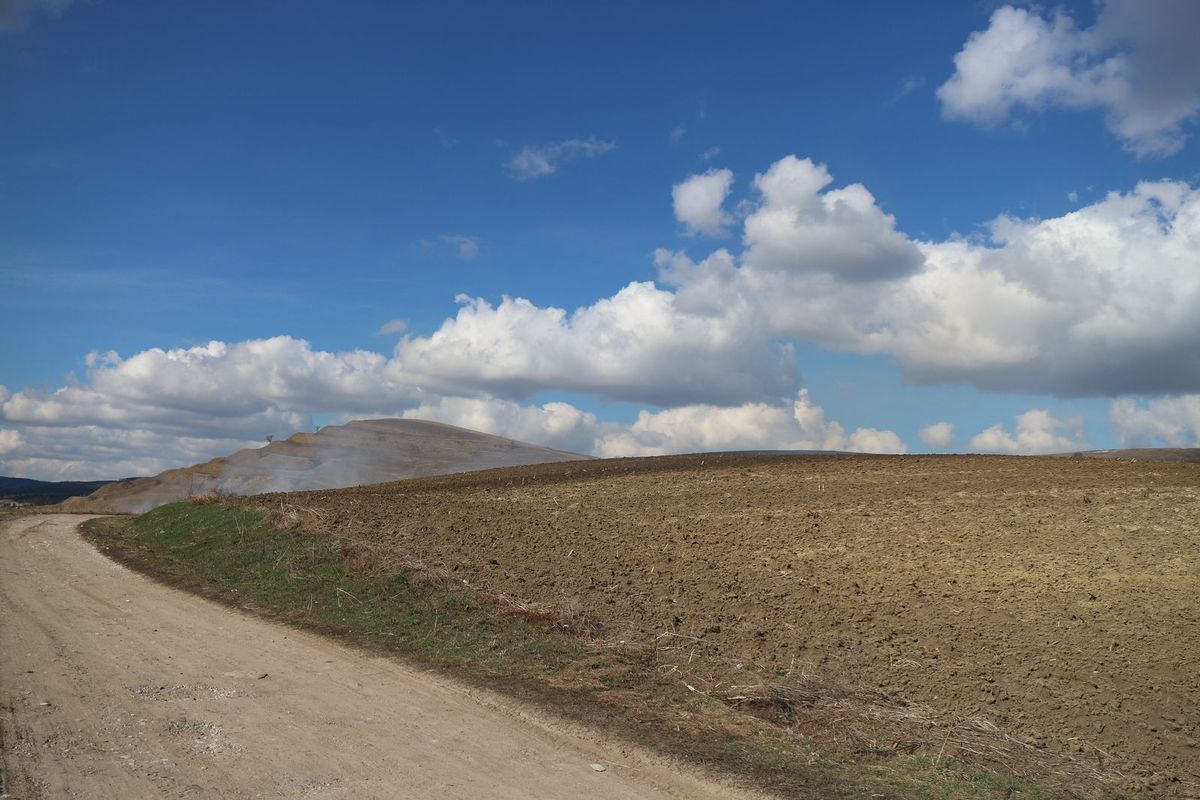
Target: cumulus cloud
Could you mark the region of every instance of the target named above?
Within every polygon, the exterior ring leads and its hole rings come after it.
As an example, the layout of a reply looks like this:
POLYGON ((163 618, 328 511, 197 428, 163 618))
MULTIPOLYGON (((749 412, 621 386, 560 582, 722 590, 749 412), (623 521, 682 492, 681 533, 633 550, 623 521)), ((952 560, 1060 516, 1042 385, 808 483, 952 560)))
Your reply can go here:
POLYGON ((688 233, 715 236, 723 236, 731 219, 723 207, 733 183, 734 175, 729 169, 713 169, 701 174, 691 176, 673 187, 672 192, 674 211, 677 220, 684 224, 688 233))
POLYGON ((751 398, 780 397, 795 393, 799 379, 790 348, 771 339, 758 326, 751 309, 734 298, 718 307, 680 307, 676 295, 647 282, 634 282, 612 296, 570 313, 555 307, 539 307, 524 299, 507 297, 495 306, 480 298, 459 297, 463 308, 429 337, 404 338, 398 345, 390 370, 428 389, 445 394, 485 393, 512 399, 526 398, 540 391, 553 390, 587 393, 615 399, 669 406, 692 402, 735 403, 751 398))
POLYGON ((606 422, 565 402, 551 402, 536 407, 490 398, 441 397, 404 412, 404 416, 439 421, 566 450, 608 457, 645 456, 692 452, 756 449, 787 450, 831 450, 877 453, 904 453, 907 448, 896 433, 861 427, 848 434, 839 422, 827 420, 823 409, 812 402, 807 391, 802 389, 794 400, 775 404, 749 403, 731 407, 695 404, 657 411, 642 410, 633 424, 606 422))
POLYGON ((948 422, 937 422, 922 428, 918 434, 921 440, 928 446, 939 449, 946 449, 952 445, 954 437, 954 425, 948 422))
POLYGON ((573 139, 534 146, 526 146, 511 158, 508 163, 510 174, 519 181, 527 181, 554 174, 561 165, 580 158, 597 158, 613 150, 616 146, 615 141, 602 140, 595 137, 584 139, 573 139))
POLYGON ((73 0, 0 0, 0 31, 18 31, 26 29, 34 16, 38 14, 46 14, 54 16, 60 16, 73 0))
POLYGON ((348 413, 376 408, 403 408, 417 403, 422 395, 418 387, 393 381, 386 372, 387 357, 366 351, 335 353, 315 350, 304 340, 284 336, 229 344, 216 341, 201 346, 168 350, 153 348, 122 359, 117 353, 90 354, 86 376, 49 393, 25 388, 0 400, 0 419, 20 430, 23 441, 0 457, 0 471, 56 479, 89 479, 156 473, 166 468, 203 461, 246 446, 260 445, 267 434, 279 437, 312 427, 312 413, 348 413))
POLYGON ((1110 420, 1122 445, 1128 447, 1166 446, 1173 447, 1200 447, 1200 393, 1140 401, 1132 398, 1121 398, 1112 402, 1110 409, 1110 420))
POLYGON ((20 446, 6 454, 0 454, 0 473, 49 480, 90 480, 113 479, 156 474, 166 469, 201 462, 245 448, 263 446, 263 440, 215 436, 181 436, 175 433, 158 432, 149 428, 112 428, 101 425, 64 426, 24 426, 24 440, 20 446))
POLYGON ((969 444, 971 451, 985 453, 1015 455, 1049 454, 1089 449, 1082 433, 1082 419, 1074 418, 1063 420, 1056 418, 1046 410, 1032 409, 1018 416, 1015 435, 1010 433, 999 423, 972 437, 969 444))
POLYGON ((172 350, 151 349, 126 358, 110 352, 92 357, 86 378, 49 393, 24 389, 0 401, 0 419, 16 427, 0 429, 0 472, 57 480, 126 477, 204 461, 246 447, 260 446, 266 433, 279 437, 312 427, 312 414, 321 412, 343 420, 384 415, 437 420, 575 452, 609 455, 643 455, 715 449, 825 449, 903 453, 904 444, 895 433, 862 427, 848 433, 801 390, 793 399, 726 406, 693 403, 658 411, 644 410, 633 425, 599 420, 595 414, 560 401, 531 405, 485 395, 440 394, 417 386, 398 361, 360 351, 333 353, 318 351, 299 339, 277 338, 172 350))
POLYGON ((595 415, 564 402, 551 402, 540 405, 524 405, 511 401, 492 398, 468 397, 435 397, 404 411, 402 415, 407 418, 432 420, 576 453, 590 454, 595 450, 597 437, 602 426, 595 415))
MULTIPOLYGON (((742 248, 719 248, 699 258, 665 249, 654 252, 658 282, 635 282, 575 310, 537 305, 524 298, 459 298, 462 307, 430 334, 403 336, 390 356, 368 351, 326 353, 290 336, 121 355, 97 352, 87 358, 87 376, 52 392, 0 389, 0 421, 25 439, 0 461, 0 467, 45 457, 55 431, 73 431, 97 449, 76 453, 56 449, 56 463, 139 464, 228 451, 230 444, 307 428, 313 413, 363 415, 418 413, 535 435, 517 437, 610 454, 741 447, 896 451, 904 445, 894 433, 864 428, 848 433, 803 395, 792 341, 803 339, 846 351, 890 357, 914 382, 969 382, 988 390, 1077 395, 1197 395, 1200 387, 1200 274, 1200 192, 1181 181, 1145 182, 1054 219, 997 218, 980 238, 917 242, 905 236, 864 186, 835 187, 826 167, 788 155, 756 177, 742 223, 742 248), (651 406, 631 425, 613 428, 570 405, 522 406, 536 395, 567 392, 651 406), (164 438, 148 446, 101 438, 105 431, 144 432, 164 438), (186 452, 171 449, 171 437, 195 440, 186 452)), ((970 440, 973 448, 1006 453, 1080 449, 1078 427, 1034 411, 1021 416, 1014 434, 997 425, 970 440)), ((1114 424, 1168 441, 1170 424, 1145 422, 1151 411, 1166 420, 1171 405, 1114 406, 1114 424)))
POLYGON ((906 453, 905 445, 894 432, 859 427, 847 436, 841 423, 826 421, 824 410, 812 402, 806 390, 801 390, 796 400, 787 405, 750 403, 735 407, 716 407, 708 405, 692 405, 655 412, 643 411, 629 428, 609 432, 598 441, 595 452, 606 457, 749 449, 826 450, 880 453, 906 453))
POLYGON ((1192 0, 1105 0, 1093 27, 1082 28, 1062 9, 1048 15, 1007 5, 994 11, 986 30, 973 33, 955 58, 955 73, 937 90, 945 116, 991 126, 1009 119, 1018 107, 1035 110, 1056 106, 1071 109, 1103 109, 1110 130, 1137 155, 1168 155, 1181 149, 1186 139, 1186 127, 1200 115, 1200 50, 1195 44, 1200 37, 1200 6, 1192 0))
POLYGON ((303 340, 284 336, 229 344, 215 341, 203 346, 168 350, 152 348, 123 360, 114 354, 90 357, 87 379, 47 393, 31 389, 20 390, 0 403, 0 414, 5 420, 31 427, 61 428, 146 429, 170 435, 206 438, 257 440, 268 433, 289 432, 308 427, 311 412, 364 409, 419 396, 413 387, 393 382, 385 372, 387 357, 364 350, 336 354, 314 350, 303 340))
POLYGON ((1200 362, 1179 357, 1200 347, 1200 271, 1194 267, 1200 254, 1200 193, 1179 182, 1140 183, 1128 194, 1113 193, 1101 201, 1061 217, 1044 220, 997 219, 991 226, 991 241, 983 245, 957 241, 923 245, 927 266, 878 310, 873 331, 860 326, 860 344, 897 357, 911 377, 927 382, 966 378, 984 389, 1033 391, 1069 395, 1181 392, 1200 388, 1200 362))
POLYGON ((718 309, 735 301, 748 308, 770 336, 803 338, 848 351, 891 356, 910 380, 922 383, 968 381, 985 390, 1049 393, 1064 396, 1183 393, 1200 391, 1200 362, 1180 355, 1200 350, 1200 195, 1200 191, 1176 181, 1145 182, 1054 219, 1018 219, 1005 216, 992 221, 985 238, 919 242, 907 239, 872 205, 866 214, 832 215, 813 230, 800 212, 778 213, 791 205, 826 205, 819 190, 829 182, 828 173, 810 161, 788 157, 765 174, 788 177, 779 189, 768 185, 762 206, 745 220, 746 249, 739 255, 719 249, 698 263, 682 252, 658 252, 661 282, 675 289, 678 309, 718 309))
POLYGON ((815 164, 811 159, 786 156, 753 180, 762 200, 747 217, 744 225, 745 263, 754 269, 785 272, 826 274, 841 280, 860 281, 893 278, 913 272, 922 264, 922 257, 917 247, 895 228, 895 219, 878 207, 872 194, 860 184, 825 190, 833 179, 824 165, 815 164))

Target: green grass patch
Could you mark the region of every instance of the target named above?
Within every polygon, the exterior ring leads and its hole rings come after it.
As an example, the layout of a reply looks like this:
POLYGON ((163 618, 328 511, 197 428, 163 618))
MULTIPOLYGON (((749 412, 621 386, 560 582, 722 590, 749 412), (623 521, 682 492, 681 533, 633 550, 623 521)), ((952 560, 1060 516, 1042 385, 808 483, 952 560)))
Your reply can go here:
POLYGON ((167 583, 292 624, 336 636, 376 651, 384 651, 535 704, 551 712, 729 776, 749 785, 789 798, 1031 798, 1045 800, 1069 796, 1014 778, 917 756, 857 756, 826 747, 787 728, 689 690, 682 681, 665 676, 647 650, 604 646, 560 632, 552 623, 511 614, 476 593, 414 575, 361 568, 345 544, 332 535, 311 535, 275 529, 256 511, 216 504, 175 503, 137 517, 101 517, 84 525, 89 537, 103 552, 167 583))

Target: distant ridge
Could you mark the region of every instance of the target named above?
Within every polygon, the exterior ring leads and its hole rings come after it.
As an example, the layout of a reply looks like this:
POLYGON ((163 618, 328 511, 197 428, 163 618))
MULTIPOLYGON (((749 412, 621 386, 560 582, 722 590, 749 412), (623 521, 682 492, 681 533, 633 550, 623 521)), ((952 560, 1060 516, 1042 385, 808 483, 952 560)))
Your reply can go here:
POLYGON ((153 477, 133 479, 104 486, 87 497, 67 499, 61 507, 64 511, 106 513, 138 513, 176 500, 219 492, 240 495, 268 492, 339 488, 475 470, 590 458, 579 454, 547 448, 440 423, 406 419, 381 419, 350 422, 341 426, 328 426, 315 433, 297 433, 293 437, 189 467, 169 470, 153 477))
POLYGON ((8 500, 30 505, 39 505, 59 502, 71 497, 87 495, 114 481, 45 481, 23 478, 0 476, 0 501, 8 500))
POLYGON ((1055 454, 1059 457, 1066 457, 1100 459, 1118 459, 1146 461, 1194 462, 1200 463, 1200 448, 1125 448, 1123 449, 1106 449, 1055 454))

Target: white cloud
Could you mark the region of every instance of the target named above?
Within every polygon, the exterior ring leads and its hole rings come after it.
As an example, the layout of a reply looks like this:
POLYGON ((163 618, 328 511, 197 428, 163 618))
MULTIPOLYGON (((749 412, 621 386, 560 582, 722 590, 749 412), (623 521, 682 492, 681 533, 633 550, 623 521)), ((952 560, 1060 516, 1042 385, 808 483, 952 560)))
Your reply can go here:
POLYGON ((0 418, 27 426, 60 427, 94 426, 130 430, 147 429, 166 434, 209 438, 258 440, 263 435, 307 428, 311 412, 371 408, 418 396, 414 387, 392 381, 385 369, 387 358, 374 352, 354 351, 337 354, 314 350, 305 341, 282 336, 229 344, 215 341, 203 346, 175 350, 149 349, 123 360, 113 354, 91 359, 87 382, 71 384, 49 393, 26 389, 11 395, 0 406, 0 418))
POLYGON ((828 172, 809 161, 789 157, 774 165, 766 175, 791 174, 781 187, 766 185, 763 205, 746 218, 746 249, 740 256, 720 250, 698 263, 682 253, 658 253, 661 279, 676 290, 678 309, 717 308, 738 301, 770 336, 804 338, 849 351, 891 356, 916 383, 968 381, 985 390, 1048 393, 1067 396, 1200 392, 1200 362, 1179 357, 1200 347, 1200 192, 1179 181, 1146 182, 1057 218, 1024 220, 1002 217, 992 222, 986 240, 911 241, 892 228, 892 221, 871 205, 867 214, 833 215, 812 226, 802 212, 785 211, 791 206, 827 205, 818 189, 829 183, 828 172))
POLYGON ((24 426, 24 440, 18 448, 0 456, 0 474, 24 476, 47 480, 88 480, 111 479, 156 474, 166 469, 201 462, 245 448, 262 446, 264 440, 232 437, 182 436, 175 433, 163 433, 147 428, 117 428, 100 425, 65 426, 24 426))
POLYGON ((0 429, 0 472, 58 480, 126 477, 208 460, 245 447, 260 446, 266 433, 280 437, 311 426, 312 413, 322 412, 343 420, 387 415, 432 419, 571 451, 609 455, 667 453, 717 449, 826 449, 902 453, 905 445, 895 433, 861 427, 848 434, 838 422, 829 422, 803 389, 794 399, 736 405, 690 404, 659 411, 643 411, 631 426, 603 420, 564 401, 525 406, 502 397, 444 395, 415 386, 400 364, 375 354, 315 352, 306 342, 285 337, 228 344, 215 341, 203 347, 167 351, 152 349, 124 359, 113 353, 95 357, 85 380, 46 394, 26 389, 2 400, 0 418, 17 427, 0 429))
POLYGON ((511 158, 508 164, 509 171, 516 180, 526 181, 554 174, 561 165, 581 157, 586 158, 596 158, 609 152, 616 147, 615 141, 601 140, 595 137, 584 139, 573 139, 536 146, 526 146, 511 158))
POLYGON ((376 334, 382 336, 400 334, 407 330, 408 324, 404 319, 394 319, 384 323, 378 330, 376 334))
POLYGON ((458 426, 577 453, 590 454, 596 445, 597 431, 601 425, 595 415, 563 402, 550 402, 539 406, 523 405, 510 401, 490 398, 436 397, 402 413, 404 417, 438 421, 458 426))
POLYGON ((0 428, 0 455, 15 450, 23 444, 23 439, 19 431, 0 428))
POLYGON ((904 442, 893 432, 860 427, 848 435, 840 423, 826 421, 824 410, 812 402, 806 390, 800 390, 795 400, 773 404, 751 403, 730 407, 696 404, 658 411, 642 410, 633 424, 606 422, 565 402, 551 402, 536 407, 494 398, 438 397, 404 412, 405 417, 434 420, 565 450, 607 457, 647 456, 681 453, 757 449, 786 450, 830 450, 877 453, 906 453, 904 442))
POLYGON ((1082 30, 1062 9, 1046 17, 1035 11, 1006 6, 994 11, 987 29, 972 34, 955 58, 955 74, 937 90, 945 116, 990 125, 1006 121, 1018 107, 1036 110, 1056 106, 1072 109, 1097 108, 1105 112, 1110 130, 1137 155, 1168 155, 1183 147, 1186 128, 1200 113, 1200 49, 1194 45, 1200 37, 1200 5, 1191 0, 1108 0, 1102 3, 1095 26, 1082 30))
POLYGON ((212 342, 203 346, 170 350, 150 349, 124 359, 113 353, 89 355, 87 376, 49 393, 26 388, 0 399, 0 419, 19 430, 24 441, 0 458, 0 473, 59 479, 89 479, 155 473, 169 467, 199 462, 248 446, 260 445, 268 433, 279 437, 312 427, 312 413, 349 413, 377 408, 404 408, 416 404, 422 395, 419 388, 392 380, 387 373, 387 357, 365 351, 332 353, 315 350, 306 342, 283 336, 235 343, 212 342))
POLYGON ((896 433, 860 427, 848 436, 839 422, 826 422, 824 410, 811 402, 807 390, 801 390, 796 400, 788 405, 753 403, 723 408, 706 405, 692 405, 655 412, 642 411, 635 422, 627 428, 607 432, 597 443, 595 453, 607 457, 753 449, 808 450, 829 450, 884 453, 902 453, 907 450, 896 433))
POLYGON ((873 331, 859 324, 860 345, 896 356, 912 378, 928 382, 966 378, 984 389, 1033 391, 1069 395, 1176 392, 1200 389, 1200 362, 1179 358, 1200 346, 1200 272, 1194 268, 1200 255, 1200 193, 1178 182, 1140 183, 1130 194, 1112 194, 1101 201, 1058 218, 1043 220, 999 219, 993 223, 990 247, 954 241, 923 245, 927 267, 876 310, 873 331))
POLYGON ((686 135, 686 129, 682 126, 676 126, 669 134, 668 138, 673 145, 677 143, 686 135))
POLYGON ((713 169, 701 174, 691 176, 672 188, 672 198, 676 219, 683 223, 690 234, 699 233, 714 236, 723 235, 732 218, 722 208, 732 186, 734 175, 729 169, 713 169))
POLYGON ((480 251, 480 237, 471 235, 455 234, 452 235, 448 234, 439 237, 441 241, 453 247, 461 260, 466 261, 472 260, 478 256, 480 251))
POLYGON ((711 146, 703 151, 699 157, 702 162, 709 162, 716 158, 720 154, 721 150, 719 146, 711 146))
POLYGON ((788 156, 774 163, 768 171, 755 177, 754 184, 762 200, 745 220, 745 264, 757 270, 805 273, 824 273, 846 281, 876 280, 897 277, 915 271, 922 263, 921 253, 904 235, 895 230, 895 219, 881 210, 868 190, 859 183, 822 192, 833 180, 824 165, 814 164, 811 160, 788 156))
POLYGON ((37 14, 46 14, 54 16, 60 16, 73 0, 0 0, 0 31, 19 31, 27 28, 32 18, 37 14))
POLYGON ((928 446, 939 449, 946 449, 952 445, 954 437, 954 425, 948 422, 937 422, 924 427, 919 431, 919 437, 928 446))
POLYGON ((1142 402, 1129 398, 1123 398, 1113 401, 1110 407, 1110 420, 1122 445, 1128 447, 1166 446, 1173 447, 1200 447, 1200 393, 1173 397, 1158 398, 1142 402))
POLYGON ((795 392, 799 382, 790 349, 765 336, 748 309, 733 298, 717 307, 680 308, 675 294, 648 283, 631 283, 615 295, 569 313, 562 309, 536 306, 525 299, 505 297, 497 307, 479 298, 459 297, 463 308, 429 337, 405 338, 397 346, 390 373, 442 394, 485 393, 517 400, 547 390, 589 393, 613 399, 672 406, 694 402, 734 403, 754 398, 786 396, 795 392))
POLYGON ((1088 446, 1082 435, 1082 420, 1078 418, 1059 420, 1045 410, 1033 409, 1018 416, 1015 435, 1008 433, 999 423, 972 437, 969 444, 971 450, 976 452, 1013 455, 1047 454, 1086 450, 1088 446))
MULTIPOLYGON (((744 210, 743 248, 718 249, 697 260, 682 252, 655 251, 660 282, 637 282, 573 311, 506 297, 494 305, 481 298, 459 297, 462 307, 431 334, 402 337, 390 357, 367 351, 326 353, 290 336, 172 350, 150 349, 127 358, 99 351, 88 356, 86 377, 52 392, 0 389, 0 423, 19 432, 25 442, 7 453, 0 468, 50 459, 61 464, 149 464, 227 452, 231 444, 308 428, 313 413, 344 415, 422 413, 546 437, 543 441, 590 443, 597 452, 650 452, 729 447, 898 450, 904 445, 894 433, 863 428, 848 434, 802 394, 791 339, 894 359, 909 379, 922 382, 970 382, 983 389, 1073 395, 1195 395, 1200 389, 1200 292, 1200 192, 1181 182, 1146 182, 1053 219, 995 219, 986 238, 917 242, 905 237, 862 185, 829 190, 833 178, 823 166, 789 155, 755 178, 756 196, 744 210), (526 407, 516 402, 549 392, 568 392, 652 406, 633 425, 612 427, 565 403, 526 407), (113 430, 148 435, 148 439, 103 438, 113 430), (76 450, 54 431, 80 437, 76 450), (192 439, 184 452, 171 442, 192 439)), ((1081 436, 1041 412, 1029 412, 1012 435, 998 426, 975 436, 971 446, 1005 452, 1079 449, 1081 436)), ((1173 406, 1115 406, 1114 424, 1169 441, 1170 423, 1144 421, 1150 411, 1167 420, 1173 406)))

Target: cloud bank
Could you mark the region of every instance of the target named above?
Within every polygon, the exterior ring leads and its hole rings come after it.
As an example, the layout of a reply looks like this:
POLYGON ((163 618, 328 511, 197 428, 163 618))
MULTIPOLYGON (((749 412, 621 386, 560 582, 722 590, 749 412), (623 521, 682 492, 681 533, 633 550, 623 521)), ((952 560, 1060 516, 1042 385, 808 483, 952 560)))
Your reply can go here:
POLYGON ((404 374, 400 360, 364 351, 333 353, 315 350, 307 342, 287 336, 229 344, 220 342, 178 350, 149 349, 124 360, 113 353, 92 355, 85 380, 48 393, 27 389, 14 393, 0 392, 0 419, 20 428, 0 428, 0 471, 51 479, 80 479, 153 474, 169 467, 199 462, 245 447, 261 446, 268 434, 277 438, 312 427, 313 413, 327 413, 338 420, 390 416, 431 419, 568 450, 607 455, 643 455, 717 449, 835 449, 903 453, 904 443, 892 432, 861 428, 847 434, 838 422, 828 420, 803 389, 790 400, 729 406, 686 404, 659 411, 642 411, 634 424, 607 422, 564 401, 530 405, 488 395, 447 395, 429 391, 404 374))

